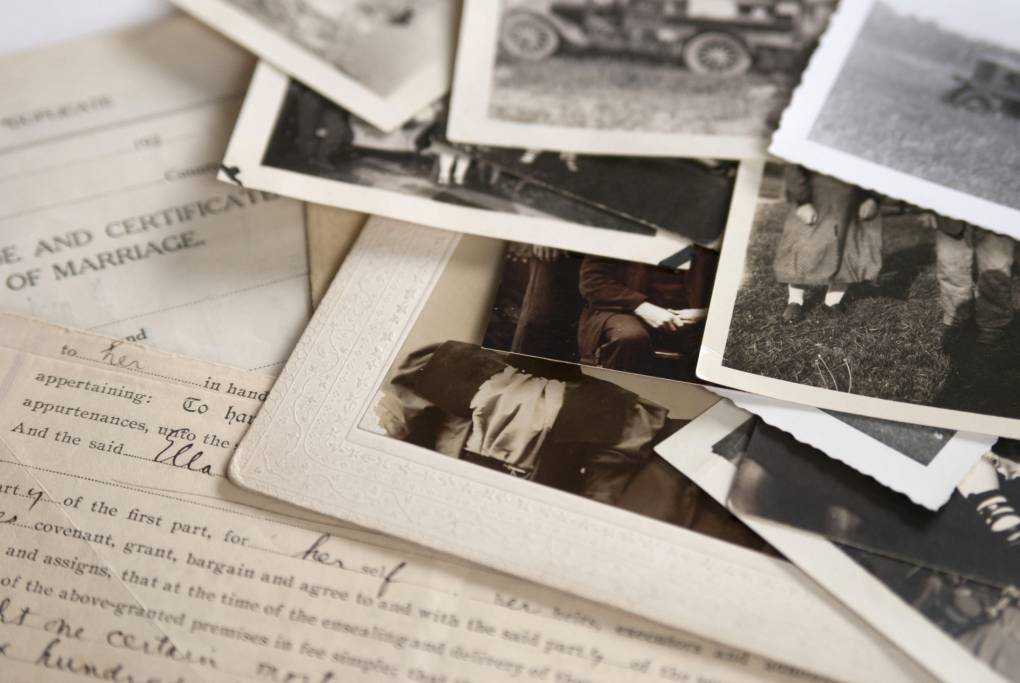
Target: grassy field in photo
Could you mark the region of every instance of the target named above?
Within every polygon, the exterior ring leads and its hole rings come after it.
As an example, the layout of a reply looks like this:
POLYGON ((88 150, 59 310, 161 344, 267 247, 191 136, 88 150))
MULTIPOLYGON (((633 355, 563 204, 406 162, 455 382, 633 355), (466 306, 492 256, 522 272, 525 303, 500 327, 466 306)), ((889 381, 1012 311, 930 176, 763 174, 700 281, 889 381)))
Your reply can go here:
POLYGON ((691 73, 678 64, 652 62, 646 59, 582 55, 561 55, 542 61, 507 61, 496 64, 489 113, 495 119, 524 123, 583 128, 668 133, 745 135, 766 135, 773 128, 786 101, 790 84, 786 76, 752 73, 726 78, 691 73))
MULTIPOLYGON (((919 225, 916 216, 894 216, 885 218, 883 267, 878 283, 854 285, 847 296, 849 309, 845 316, 833 316, 822 309, 825 287, 808 288, 804 321, 791 326, 780 319, 787 300, 787 286, 774 281, 773 262, 788 205, 781 201, 760 204, 747 254, 744 282, 737 297, 723 362, 727 367, 795 383, 897 401, 1020 417, 1020 347, 1014 330, 1001 354, 986 353, 970 342, 950 355, 941 347, 942 319, 935 263, 935 231, 919 225)), ((1018 293, 1014 283, 1014 303, 1018 293)))
POLYGON ((1011 207, 1020 208, 1020 119, 1006 114, 980 113, 957 108, 943 101, 943 97, 958 85, 953 76, 970 76, 974 62, 941 61, 863 39, 853 49, 809 135, 810 140, 884 166, 978 197, 1011 207))

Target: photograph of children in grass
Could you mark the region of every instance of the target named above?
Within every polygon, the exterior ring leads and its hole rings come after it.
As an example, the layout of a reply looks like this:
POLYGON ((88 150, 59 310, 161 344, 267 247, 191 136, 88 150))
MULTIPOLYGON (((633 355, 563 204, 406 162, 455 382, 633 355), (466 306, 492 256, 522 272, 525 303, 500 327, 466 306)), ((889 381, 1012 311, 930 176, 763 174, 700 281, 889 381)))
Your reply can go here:
POLYGON ((832 178, 792 165, 769 163, 766 167, 746 254, 744 277, 736 297, 722 364, 726 367, 766 377, 863 396, 1013 418, 1020 417, 1020 345, 1014 319, 1018 292, 1013 273, 1015 243, 1012 239, 853 187, 832 178))

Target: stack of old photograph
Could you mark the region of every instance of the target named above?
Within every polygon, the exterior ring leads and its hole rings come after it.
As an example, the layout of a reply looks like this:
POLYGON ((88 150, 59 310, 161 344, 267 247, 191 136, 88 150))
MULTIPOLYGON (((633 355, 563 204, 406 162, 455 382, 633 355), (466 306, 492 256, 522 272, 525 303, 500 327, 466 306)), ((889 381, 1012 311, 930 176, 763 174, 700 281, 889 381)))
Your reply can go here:
MULTIPOLYGON (((92 320, 71 318, 76 302, 39 307, 30 270, 12 271, 2 309, 116 337, 100 360, 125 375, 161 376, 123 350, 150 344, 273 377, 243 387, 204 370, 192 377, 176 420, 200 419, 206 390, 250 400, 209 412, 239 431, 205 493, 169 492, 211 509, 250 500, 236 519, 286 512, 288 525, 338 523, 295 549, 280 541, 289 531, 256 531, 234 544, 274 549, 278 570, 305 562, 371 577, 376 624, 357 634, 339 604, 313 624, 354 640, 332 656, 208 628, 167 626, 178 663, 222 636, 293 659, 287 667, 240 655, 231 674, 266 681, 687 681, 1020 683, 1020 285, 1015 278, 1020 228, 1020 3, 1005 0, 172 0, 181 13, 98 44, 9 70, 29 73, 80 58, 110 97, 70 96, 61 116, 104 116, 137 91, 132 127, 151 113, 127 71, 100 76, 104 53, 163 71, 143 76, 168 112, 216 105, 218 113, 152 135, 138 127, 133 144, 175 160, 164 181, 199 176, 222 196, 193 203, 159 198, 159 211, 126 205, 100 220, 113 244, 101 259, 53 265, 55 279, 100 277, 178 258, 182 277, 161 276, 157 288, 192 287, 193 298, 158 305, 180 317, 198 301, 203 313, 157 325, 144 305, 92 320), (493 608, 491 620, 439 617, 454 597, 493 608), (216 219, 237 232, 214 258, 200 256, 216 238, 191 225, 216 219), (339 549, 347 539, 385 538, 386 561, 339 549), (395 644, 390 631, 427 619, 433 642, 395 644), (202 138, 203 153, 184 159, 169 147, 202 138), (349 662, 358 652, 396 662, 391 669, 349 662), (126 247, 129 236, 161 241, 155 254, 126 247), (315 312, 284 288, 306 291, 310 277, 315 312), (478 640, 453 645, 460 630, 478 640)), ((0 110, 0 162, 49 115, 25 103, 22 119, 0 110)), ((158 464, 200 473, 207 462, 160 426, 158 464)), ((251 578, 220 565, 212 584, 223 597, 251 578)), ((0 178, 10 216, 22 215, 22 186, 0 178)), ((111 576, 145 599, 111 550, 111 576)), ((48 247, 63 257, 84 244, 73 233, 48 247)), ((209 569, 194 550, 177 553, 189 572, 209 569)), ((67 216, 40 222, 39 235, 73 224, 67 216)), ((7 428, 10 450, 39 436, 7 428)), ((28 455, 4 461, 51 472, 28 455)), ((13 609, 0 602, 0 624, 14 623, 13 609)), ((93 288, 100 303, 128 296, 93 288)), ((101 195, 82 180, 81 201, 101 195)))

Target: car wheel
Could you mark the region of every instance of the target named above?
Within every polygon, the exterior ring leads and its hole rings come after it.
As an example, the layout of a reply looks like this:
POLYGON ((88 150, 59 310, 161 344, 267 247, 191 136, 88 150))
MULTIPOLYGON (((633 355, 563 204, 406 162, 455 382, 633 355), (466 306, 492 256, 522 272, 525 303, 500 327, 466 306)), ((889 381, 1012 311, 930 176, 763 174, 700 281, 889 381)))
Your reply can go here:
POLYGON ((743 42, 728 33, 718 32, 705 32, 696 35, 687 42, 683 49, 684 63, 691 72, 721 76, 730 76, 742 74, 748 71, 752 64, 752 56, 743 42))
POLYGON ((966 111, 982 114, 987 114, 992 112, 994 108, 993 103, 986 97, 980 94, 973 92, 965 92, 956 96, 953 101, 953 105, 966 111))
POLYGON ((500 46, 508 56, 518 59, 536 61, 545 59, 556 53, 560 47, 561 39, 556 27, 550 22, 538 15, 530 13, 513 13, 504 18, 500 32, 500 46))

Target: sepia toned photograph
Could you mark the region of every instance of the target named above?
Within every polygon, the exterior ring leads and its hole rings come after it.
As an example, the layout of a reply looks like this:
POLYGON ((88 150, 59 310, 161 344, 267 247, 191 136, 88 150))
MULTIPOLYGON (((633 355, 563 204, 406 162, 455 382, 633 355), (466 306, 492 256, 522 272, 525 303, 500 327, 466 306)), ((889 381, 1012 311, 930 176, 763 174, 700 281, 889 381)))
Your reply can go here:
POLYGON ((449 341, 419 348, 404 356, 389 382, 383 388, 375 410, 379 424, 388 436, 465 462, 708 535, 755 550, 768 551, 768 547, 730 513, 655 454, 654 447, 682 427, 703 408, 703 397, 677 392, 670 409, 606 378, 593 375, 578 365, 492 351, 465 342, 449 341))
MULTIPOLYGON (((938 678, 945 681, 1020 682, 1020 596, 1015 579, 1002 583, 968 577, 966 572, 946 571, 898 553, 874 552, 822 535, 838 524, 875 538, 885 523, 901 529, 913 524, 907 534, 927 533, 930 546, 942 548, 943 557, 969 556, 973 566, 991 566, 1003 560, 1009 534, 998 537, 992 529, 975 527, 976 539, 956 539, 952 525, 941 521, 945 511, 936 516, 902 500, 905 507, 884 509, 868 500, 875 491, 873 483, 865 486, 857 496, 847 495, 854 484, 841 479, 861 476, 733 406, 721 402, 657 448, 662 455, 719 501, 733 500, 750 459, 769 459, 769 471, 752 463, 756 507, 778 512, 801 523, 812 517, 819 524, 797 528, 733 508, 736 514, 790 559, 938 678), (805 467, 806 478, 787 480, 777 470, 797 474, 805 467), (794 509, 793 501, 804 501, 807 508, 802 514, 794 509), (916 523, 922 513, 931 516, 932 524, 916 523), (814 476, 824 469, 840 480, 814 476), (819 514, 824 509, 831 518, 822 525, 819 514), (873 512, 856 518, 855 513, 863 507, 873 512), (841 502, 849 502, 857 508, 843 508, 841 502), (906 509, 908 519, 896 519, 906 509), (828 494, 831 505, 822 500, 828 494)), ((961 505, 975 513, 981 503, 960 494, 961 505)), ((977 467, 970 480, 984 479, 988 471, 977 467)), ((965 510, 956 506, 948 515, 957 515, 965 510)), ((924 679, 924 673, 916 672, 909 679, 924 679)), ((882 680, 878 677, 862 675, 863 680, 882 680)))
POLYGON ((737 163, 681 159, 651 159, 587 156, 453 144, 446 135, 447 100, 438 100, 391 133, 383 133, 363 120, 265 64, 260 64, 226 157, 226 167, 237 169, 237 180, 250 187, 298 196, 308 201, 412 221, 446 229, 672 267, 683 264, 695 244, 718 247, 732 204, 740 199, 732 191, 740 171, 737 163))
POLYGON ((176 4, 310 87, 383 130, 392 130, 449 90, 460 10, 459 0, 174 0, 176 4))
POLYGON ((798 165, 769 162, 762 170, 757 208, 728 225, 721 266, 709 318, 706 345, 715 353, 702 357, 698 376, 727 386, 829 410, 953 430, 1020 437, 1020 400, 1015 389, 1020 378, 1020 360, 1015 312, 1018 292, 1014 269, 1016 246, 1012 239, 860 188, 798 165))
POLYGON ((695 372, 718 257, 717 253, 697 247, 683 269, 665 268, 511 242, 503 264, 501 283, 493 303, 483 346, 497 350, 678 381, 699 382, 695 372))
MULTIPOLYGON (((702 389, 649 377, 607 371, 602 367, 486 348, 481 343, 493 337, 492 304, 506 294, 507 276, 499 270, 509 254, 545 254, 545 249, 477 237, 463 239, 401 347, 360 427, 429 451, 430 455, 453 459, 758 550, 768 550, 750 531, 657 455, 653 448, 718 400, 702 389), (467 297, 458 285, 464 271, 476 268, 490 269, 485 278, 494 290, 482 289, 467 297)), ((599 259, 591 264, 602 277, 620 270, 629 274, 641 265, 599 259)), ((531 263, 565 263, 575 274, 585 268, 581 258, 567 256, 562 260, 535 260, 531 263)), ((531 326, 523 332, 541 341, 541 328, 531 326)), ((542 274, 547 281, 563 275, 546 268, 542 274)), ((664 280, 672 287, 684 282, 682 278, 664 280)))
MULTIPOLYGON (((881 671, 889 649, 806 578, 772 553, 728 512, 653 452, 660 442, 719 401, 698 386, 481 348, 507 245, 502 240, 464 235, 373 217, 362 230, 295 353, 295 361, 276 384, 281 401, 267 403, 231 466, 232 481, 302 506, 515 576, 530 579, 728 645, 733 623, 753 624, 733 638, 741 648, 769 660, 749 676, 770 675, 777 662, 796 661, 789 680, 854 680, 848 672, 881 671), (684 567, 683 580, 662 581, 679 567, 684 567), (876 655, 865 667, 852 654, 876 655)), ((886 676, 874 680, 917 680, 886 676)))
POLYGON ((463 142, 592 153, 741 158, 760 156, 835 5, 835 0, 758 1, 590 0, 468 0, 465 4, 451 120, 451 138, 463 142))
POLYGON ((833 18, 832 38, 815 56, 773 142, 772 153, 816 169, 963 220, 1020 238, 1020 153, 1016 141, 1020 125, 1020 39, 1014 29, 1020 20, 1020 7, 1008 0, 962 3, 951 0, 872 0, 845 4, 833 18))

